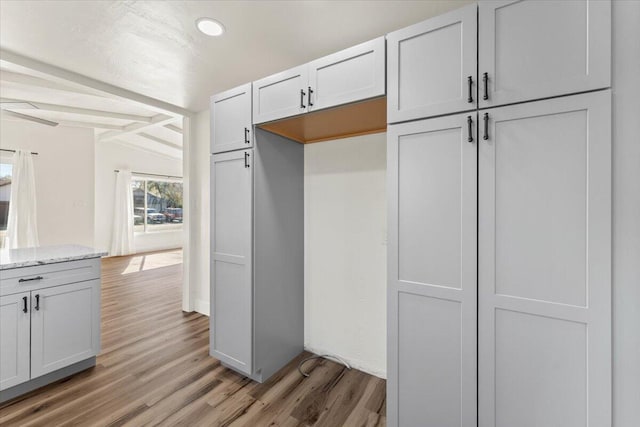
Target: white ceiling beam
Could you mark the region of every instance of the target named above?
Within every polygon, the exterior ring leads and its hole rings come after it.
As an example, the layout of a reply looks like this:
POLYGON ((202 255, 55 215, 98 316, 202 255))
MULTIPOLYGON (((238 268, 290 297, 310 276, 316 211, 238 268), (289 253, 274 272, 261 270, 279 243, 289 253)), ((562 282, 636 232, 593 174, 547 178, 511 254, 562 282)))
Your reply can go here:
POLYGON ((182 146, 155 136, 142 132, 137 135, 147 139, 164 145, 175 149, 182 150, 182 146))
POLYGON ((181 135, 183 134, 183 133, 182 129, 172 124, 166 124, 168 125, 164 125, 164 127, 172 131, 181 135))
POLYGON ((151 123, 152 117, 106 111, 61 105, 52 104, 35 101, 27 100, 9 99, 1 98, 0 103, 19 103, 24 102, 29 103, 37 107, 39 110, 57 112, 68 113, 98 117, 109 118, 148 123, 151 123))
POLYGON ((87 95, 104 98, 104 94, 94 91, 71 86, 58 83, 38 77, 33 76, 26 74, 22 74, 7 70, 0 70, 0 81, 21 86, 32 87, 61 91, 78 94, 87 95))
POLYGON ((1 113, 3 117, 9 117, 38 123, 54 127, 59 125, 59 123, 29 115, 27 115, 7 110, 2 110, 1 113))
POLYGON ((113 125, 101 123, 93 122, 75 121, 71 121, 63 120, 58 123, 63 126, 76 127, 82 127, 98 129, 118 130, 119 131, 124 130, 124 126, 113 125))
POLYGON ((120 131, 112 131, 106 132, 98 136, 98 141, 102 142, 111 140, 129 134, 137 134, 142 133, 146 129, 159 126, 163 126, 178 120, 176 117, 160 114, 153 117, 150 123, 135 123, 124 126, 124 129, 120 131))
POLYGON ((160 156, 175 160, 182 160, 181 152, 180 150, 180 154, 174 156, 169 154, 150 149, 129 141, 116 139, 112 142, 116 143, 127 146, 127 147, 154 154, 160 156))
POLYGON ((115 86, 89 77, 24 56, 12 51, 0 49, 0 60, 41 73, 51 77, 54 81, 67 83, 97 90, 103 93, 111 95, 119 98, 124 98, 161 112, 168 115, 176 116, 190 116, 195 113, 178 106, 115 86))

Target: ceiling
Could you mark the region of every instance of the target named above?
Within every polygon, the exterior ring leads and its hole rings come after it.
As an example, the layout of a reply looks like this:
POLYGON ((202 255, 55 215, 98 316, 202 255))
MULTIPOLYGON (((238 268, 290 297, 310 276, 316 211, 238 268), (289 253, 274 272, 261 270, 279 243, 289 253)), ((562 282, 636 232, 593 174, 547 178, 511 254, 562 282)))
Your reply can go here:
POLYGON ((0 65, 0 108, 3 120, 43 120, 50 121, 49 125, 54 125, 91 128, 95 130, 97 143, 119 143, 141 150, 181 160, 183 143, 182 126, 182 116, 159 111, 145 104, 67 82, 61 82, 49 75, 1 60, 0 65))
MULTIPOLYGON (((469 1, 133 1, 15 1, 1 0, 0 5, 0 48, 195 112, 207 109, 210 95, 300 64, 459 7, 469 1), (217 38, 206 37, 195 29, 194 20, 203 16, 215 18, 224 24, 227 30, 224 36, 217 38)), ((82 104, 96 107, 108 107, 94 98, 83 98, 82 104)), ((50 102, 60 103, 55 94, 43 92, 40 96, 50 102)), ((11 88, 10 97, 36 97, 35 93, 15 94, 11 88)), ((81 95, 74 94, 70 102, 80 102, 81 95)), ((121 104, 122 111, 128 108, 121 104)))

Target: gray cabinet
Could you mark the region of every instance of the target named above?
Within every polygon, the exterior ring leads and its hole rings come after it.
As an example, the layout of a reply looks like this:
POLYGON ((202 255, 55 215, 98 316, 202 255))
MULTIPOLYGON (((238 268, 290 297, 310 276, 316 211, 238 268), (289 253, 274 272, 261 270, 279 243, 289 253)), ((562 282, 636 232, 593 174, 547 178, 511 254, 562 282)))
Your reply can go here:
POLYGON ((253 85, 253 122, 257 124, 292 116, 306 112, 307 108, 307 90, 308 82, 307 68, 306 64, 273 75, 254 82, 253 85))
POLYGON ((477 5, 473 4, 394 32, 387 35, 388 55, 387 71, 389 80, 388 86, 387 109, 388 122, 393 123, 475 109, 477 105, 477 81, 476 77, 477 55, 477 5))
POLYGON ((607 88, 610 84, 611 34, 611 1, 582 0, 557 2, 528 0, 518 1, 492 1, 488 0, 457 9, 387 35, 388 53, 388 122, 394 123, 470 110, 607 88))
POLYGON ((388 376, 387 419, 390 426, 471 426, 476 424, 476 306, 477 302, 476 257, 476 171, 477 153, 476 112, 388 126, 388 204, 388 376))
POLYGON ((0 296, 0 390, 4 390, 29 380, 30 376, 30 292, 0 296))
POLYGON ((390 123, 426 119, 388 126, 389 247, 388 252, 388 425, 393 426, 562 426, 611 426, 611 128, 610 59, 611 2, 605 1, 544 2, 526 1, 482 1, 388 35, 388 119, 390 123))
POLYGON ((583 0, 554 2, 529 0, 525 1, 479 1, 478 48, 478 65, 481 95, 479 107, 487 107, 605 88, 610 86, 611 51, 611 2, 604 0, 583 0))
POLYGON ((94 280, 49 288, 31 292, 31 377, 35 378, 65 367, 97 355, 100 345, 100 280, 94 280))
POLYGON ((212 185, 212 247, 211 270, 213 286, 211 296, 211 350, 213 355, 222 361, 248 375, 252 375, 252 329, 253 315, 252 280, 252 228, 253 150, 243 150, 213 156, 211 173, 212 185))
POLYGON ((606 426, 611 424, 611 98, 610 90, 487 110, 487 140, 481 139, 479 146, 479 424, 483 427, 502 426, 606 426))
POLYGON ((213 96, 210 103, 211 149, 211 153, 217 153, 241 149, 252 148, 252 85, 249 83, 213 96))
POLYGON ((0 402, 4 401, 94 365, 96 356, 100 350, 100 258, 72 261, 2 270, 0 284, 0 402))
POLYGON ((379 38, 366 42, 302 65, 253 82, 253 119, 255 124, 267 122, 318 110, 385 95, 385 37, 379 38))
POLYGON ((211 302, 210 353, 228 366, 255 380, 263 382, 303 350, 304 234, 303 195, 303 145, 256 128, 253 149, 213 155, 211 163, 211 224, 211 302))
POLYGON ((308 92, 308 110, 313 111, 385 95, 385 37, 375 39, 313 61, 308 64, 309 75, 308 92))

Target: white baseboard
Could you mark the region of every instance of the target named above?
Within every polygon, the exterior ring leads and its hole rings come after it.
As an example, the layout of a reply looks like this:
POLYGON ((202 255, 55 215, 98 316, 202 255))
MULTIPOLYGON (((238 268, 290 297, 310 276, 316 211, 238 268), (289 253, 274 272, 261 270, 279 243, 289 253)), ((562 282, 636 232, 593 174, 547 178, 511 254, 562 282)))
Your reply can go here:
POLYGON ((209 316, 210 314, 210 305, 209 301, 202 300, 198 299, 197 298, 194 302, 194 310, 199 313, 209 316))
POLYGON ((305 350, 318 355, 322 355, 326 354, 339 357, 345 361, 353 368, 383 379, 387 379, 386 370, 383 371, 379 369, 373 367, 365 361, 355 359, 347 357, 329 350, 325 350, 310 346, 306 343, 304 347, 305 350))
POLYGON ((199 313, 208 316, 210 312, 209 309, 209 301, 207 301, 200 299, 194 300, 194 304, 193 309, 199 313))

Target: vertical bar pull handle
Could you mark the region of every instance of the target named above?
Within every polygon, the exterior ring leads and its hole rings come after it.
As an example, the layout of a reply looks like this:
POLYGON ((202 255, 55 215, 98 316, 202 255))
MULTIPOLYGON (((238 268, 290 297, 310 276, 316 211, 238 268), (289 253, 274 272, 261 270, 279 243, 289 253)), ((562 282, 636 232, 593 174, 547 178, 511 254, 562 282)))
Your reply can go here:
POLYGON ((468 130, 468 142, 473 142, 473 133, 472 129, 473 121, 471 116, 468 116, 467 118, 468 130))
POLYGON ((21 299, 23 299, 23 313, 27 313, 28 311, 27 301, 27 297, 25 296, 21 299))
POLYGON ((483 74, 483 79, 484 91, 483 100, 487 100, 489 99, 488 90, 488 80, 489 80, 487 71, 486 73, 485 71, 483 74))
POLYGON ((303 89, 301 89, 300 92, 300 108, 306 108, 306 106, 304 104, 304 99, 306 94, 305 93, 303 89))
POLYGON ((250 143, 249 136, 249 129, 245 127, 244 130, 244 135, 245 143, 248 144, 250 143))
POLYGON ((35 310, 38 311, 40 310, 40 296, 41 295, 37 294, 35 296, 36 301, 35 310))
POLYGON ((483 138, 484 140, 488 140, 489 138, 488 130, 489 114, 485 112, 484 115, 484 133, 483 138))
POLYGON ((472 76, 468 76, 468 103, 473 103, 473 97, 472 93, 473 81, 472 76))
POLYGON ((247 152, 245 152, 244 155, 244 166, 245 168, 249 168, 250 167, 249 162, 249 158, 250 154, 247 152))
POLYGON ((313 91, 311 87, 309 85, 308 90, 308 101, 307 103, 310 107, 314 105, 311 98, 313 91))

